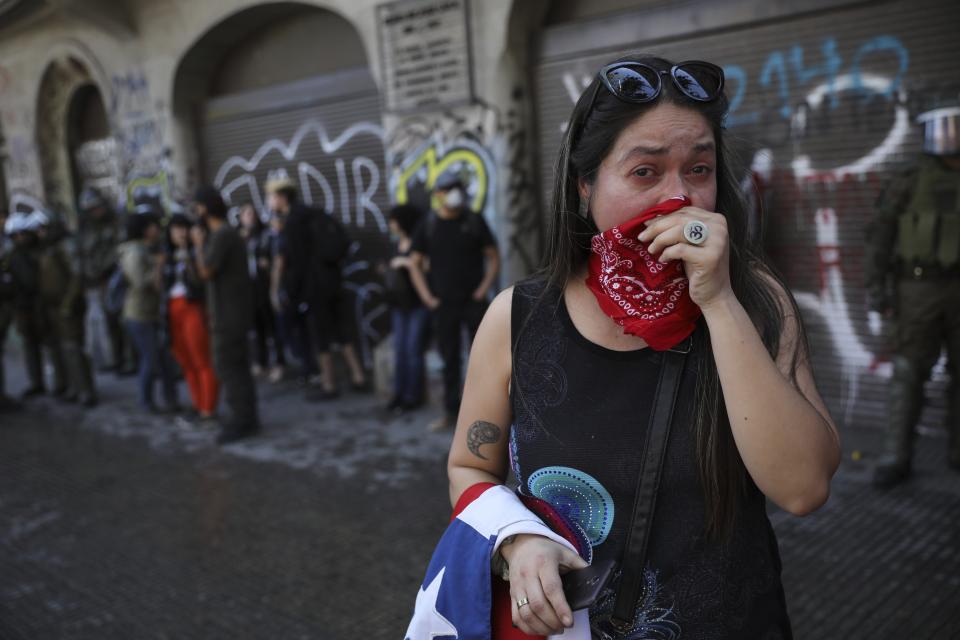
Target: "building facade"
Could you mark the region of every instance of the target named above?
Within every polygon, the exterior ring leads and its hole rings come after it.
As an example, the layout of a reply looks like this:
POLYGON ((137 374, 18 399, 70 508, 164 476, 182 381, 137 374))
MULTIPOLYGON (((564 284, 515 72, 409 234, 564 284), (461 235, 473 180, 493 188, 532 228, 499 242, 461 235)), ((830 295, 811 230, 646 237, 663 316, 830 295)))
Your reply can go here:
MULTIPOLYGON (((960 20, 960 4, 931 0, 766 2, 759 0, 668 2, 660 0, 314 0, 288 3, 253 0, 0 0, 0 133, 3 139, 0 195, 12 211, 49 207, 76 221, 75 196, 85 185, 97 185, 124 207, 148 199, 169 210, 202 182, 215 183, 233 206, 247 201, 264 210, 263 182, 270 172, 284 171, 299 184, 303 199, 339 215, 357 240, 347 273, 367 358, 387 328, 374 265, 387 249, 386 212, 394 201, 428 202, 429 187, 440 172, 453 167, 469 178, 471 203, 494 228, 505 263, 501 287, 531 272, 538 263, 557 146, 572 105, 602 62, 632 51, 654 52, 675 59, 709 59, 725 68, 731 107, 727 128, 743 162, 741 172, 756 207, 755 230, 796 295, 809 327, 818 382, 839 423, 881 421, 889 369, 882 324, 864 309, 862 262, 866 228, 886 181, 919 154, 920 130, 913 120, 928 102, 960 90, 960 43, 952 33, 960 20)), ((929 389, 936 398, 945 377, 942 361, 929 389)), ((939 422, 943 402, 937 400, 924 422, 939 422)))

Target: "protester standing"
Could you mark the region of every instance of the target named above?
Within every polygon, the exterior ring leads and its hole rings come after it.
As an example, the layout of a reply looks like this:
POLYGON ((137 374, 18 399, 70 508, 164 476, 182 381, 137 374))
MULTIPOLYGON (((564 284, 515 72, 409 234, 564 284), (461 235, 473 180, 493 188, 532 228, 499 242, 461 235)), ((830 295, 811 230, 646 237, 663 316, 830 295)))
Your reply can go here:
MULTIPOLYGON (((288 275, 284 262, 284 230, 287 216, 280 212, 272 211, 271 215, 269 236, 270 256, 271 261, 269 294, 278 334, 283 345, 288 346, 291 354, 300 364, 300 379, 307 385, 311 377, 316 374, 316 364, 312 356, 303 316, 291 301, 288 285, 288 275)), ((270 382, 279 382, 285 373, 281 370, 278 375, 272 371, 270 378, 270 382)))
POLYGON ((273 267, 271 273, 271 301, 280 319, 280 325, 293 354, 300 362, 300 378, 304 384, 312 384, 317 375, 317 364, 312 343, 308 302, 304 299, 303 271, 299 262, 292 262, 288 245, 290 238, 287 229, 294 207, 289 204, 297 192, 288 178, 276 178, 267 181, 268 205, 272 214, 271 223, 274 231, 273 246, 273 267), (270 195, 281 191, 287 191, 287 197, 270 195))
POLYGON ((246 245, 248 274, 254 297, 253 312, 253 323, 256 349, 253 367, 254 376, 268 370, 271 381, 282 378, 285 363, 284 345, 279 331, 270 298, 270 281, 272 266, 272 238, 269 230, 260 218, 255 208, 249 203, 240 207, 238 218, 239 225, 238 230, 246 245), (270 347, 274 350, 273 365, 271 366, 270 347))
POLYGON ((424 305, 433 312, 438 347, 444 363, 444 414, 428 426, 435 431, 451 428, 455 425, 461 398, 462 331, 466 328, 469 343, 473 339, 487 306, 488 295, 499 270, 500 260, 492 233, 482 216, 469 208, 465 184, 456 172, 448 171, 439 177, 434 186, 434 194, 439 207, 428 215, 413 237, 410 268, 411 279, 424 305))
POLYGON ((202 227, 196 225, 190 233, 194 244, 197 273, 207 284, 208 312, 210 316, 214 365, 222 386, 229 413, 217 438, 218 443, 225 444, 256 434, 260 428, 257 405, 256 389, 250 368, 248 333, 251 325, 253 298, 249 283, 245 244, 237 231, 227 221, 227 208, 218 191, 212 185, 199 188, 195 198, 195 211, 210 232, 205 233, 202 227))
POLYGON ((288 178, 269 180, 267 187, 270 209, 286 216, 283 243, 283 264, 289 296, 293 305, 305 315, 310 338, 317 355, 321 376, 321 391, 310 398, 317 400, 329 400, 339 395, 335 377, 332 349, 339 347, 350 374, 352 389, 359 391, 369 390, 365 372, 353 344, 355 340, 354 321, 349 299, 342 285, 342 262, 346 257, 350 242, 343 225, 326 212, 309 208, 298 201, 296 188, 288 178))
POLYGON ((172 353, 180 367, 189 390, 193 408, 201 423, 213 422, 217 404, 218 384, 211 360, 209 334, 204 306, 204 286, 197 273, 189 233, 193 225, 186 215, 181 213, 173 215, 168 223, 168 236, 167 257, 164 264, 163 273, 167 304, 168 331, 172 353))
POLYGON ((422 212, 412 205, 400 205, 393 208, 388 215, 391 236, 395 243, 394 254, 385 273, 386 294, 392 310, 391 318, 394 343, 394 388, 393 395, 386 408, 391 411, 402 412, 417 408, 422 404, 424 396, 424 343, 430 314, 418 296, 410 278, 412 237, 423 217, 422 212))
MULTIPOLYGON (((448 590, 440 583, 418 609, 425 614, 406 637, 427 640, 437 601, 458 604, 492 597, 493 639, 524 638, 525 634, 621 640, 641 638, 792 639, 777 540, 766 513, 768 500, 792 515, 807 515, 826 503, 841 454, 838 431, 815 385, 801 313, 789 290, 747 238, 747 218, 723 139, 727 101, 722 68, 702 60, 678 63, 638 54, 603 66, 575 105, 561 145, 543 271, 498 295, 484 319, 471 354, 463 405, 447 464, 451 502, 462 505, 483 493, 491 508, 470 511, 476 529, 495 533, 503 515, 511 511, 523 527, 543 513, 548 526, 504 533, 492 556, 474 565, 484 579, 494 564, 501 572, 471 588, 470 576, 447 564, 448 590), (571 569, 608 567, 615 563, 616 572, 584 576, 583 605, 574 613, 559 574, 571 569), (509 481, 514 491, 495 486, 509 481)), ((451 628, 458 623, 452 604, 443 612, 451 628)), ((456 528, 457 541, 471 536, 456 528)))
POLYGON ((153 396, 154 383, 157 377, 161 379, 166 411, 177 411, 177 401, 174 375, 162 344, 161 324, 161 308, 163 255, 157 251, 161 234, 159 216, 152 212, 142 212, 129 216, 127 226, 127 241, 120 246, 120 264, 127 287, 122 310, 124 322, 138 355, 138 388, 140 405, 145 411, 158 412, 153 396))

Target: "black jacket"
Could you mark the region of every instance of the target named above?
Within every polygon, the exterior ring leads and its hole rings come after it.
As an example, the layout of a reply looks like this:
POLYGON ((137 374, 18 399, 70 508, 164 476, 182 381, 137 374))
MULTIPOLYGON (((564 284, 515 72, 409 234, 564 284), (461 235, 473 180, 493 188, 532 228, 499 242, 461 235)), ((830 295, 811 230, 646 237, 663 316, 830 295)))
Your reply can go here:
POLYGON ((334 296, 341 286, 341 268, 349 246, 349 239, 343 226, 331 215, 321 210, 311 209, 296 203, 288 215, 283 234, 282 253, 284 259, 285 281, 290 298, 294 303, 310 302, 334 296))

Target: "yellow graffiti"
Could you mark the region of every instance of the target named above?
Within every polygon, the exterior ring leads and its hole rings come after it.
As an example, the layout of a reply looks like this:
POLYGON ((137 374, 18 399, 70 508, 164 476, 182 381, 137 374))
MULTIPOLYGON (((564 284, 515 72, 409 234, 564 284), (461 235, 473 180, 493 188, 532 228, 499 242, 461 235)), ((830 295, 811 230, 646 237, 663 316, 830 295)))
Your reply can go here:
POLYGON ((135 178, 127 184, 126 194, 127 194, 126 202, 128 210, 132 211, 135 206, 135 200, 134 195, 137 189, 141 188, 146 189, 159 188, 161 195, 160 201, 163 203, 164 207, 172 200, 169 188, 169 183, 165 170, 150 176, 143 176, 135 178))
MULTIPOLYGON (((482 211, 486 197, 489 179, 486 166, 483 161, 474 151, 467 149, 456 149, 446 154, 438 162, 436 147, 429 146, 405 168, 399 177, 394 197, 398 204, 404 204, 409 200, 408 182, 422 167, 426 166, 427 172, 426 190, 431 190, 437 178, 453 165, 457 163, 462 163, 470 167, 477 182, 477 188, 470 207, 475 211, 482 211)), ((437 204, 431 195, 431 205, 436 209, 437 204)))

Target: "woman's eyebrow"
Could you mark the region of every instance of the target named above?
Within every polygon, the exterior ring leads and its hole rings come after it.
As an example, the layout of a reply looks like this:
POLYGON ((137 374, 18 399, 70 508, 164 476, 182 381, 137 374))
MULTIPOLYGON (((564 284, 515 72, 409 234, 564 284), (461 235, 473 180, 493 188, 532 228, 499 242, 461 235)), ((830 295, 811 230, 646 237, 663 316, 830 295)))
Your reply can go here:
MULTIPOLYGON (((621 163, 625 162, 636 156, 643 156, 647 155, 660 156, 670 153, 670 146, 656 146, 638 145, 633 147, 623 154, 620 160, 621 163)), ((692 146, 692 151, 697 154, 715 151, 715 144, 713 141, 697 142, 692 146)))
POLYGON ((620 162, 624 162, 635 156, 652 155, 666 155, 669 151, 669 147, 657 147, 641 145, 637 145, 629 150, 621 157, 620 162))

